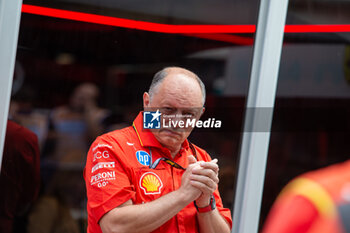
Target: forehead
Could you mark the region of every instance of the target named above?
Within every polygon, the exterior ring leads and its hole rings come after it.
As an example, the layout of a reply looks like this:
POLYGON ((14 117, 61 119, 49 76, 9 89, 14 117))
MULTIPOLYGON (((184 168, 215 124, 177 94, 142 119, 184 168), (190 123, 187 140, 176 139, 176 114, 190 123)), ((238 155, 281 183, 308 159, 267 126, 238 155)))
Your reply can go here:
POLYGON ((169 74, 160 85, 154 96, 154 100, 158 102, 158 104, 166 105, 167 104, 172 106, 181 107, 198 107, 202 106, 202 98, 203 98, 201 89, 199 84, 197 80, 191 77, 189 77, 183 74, 169 74))

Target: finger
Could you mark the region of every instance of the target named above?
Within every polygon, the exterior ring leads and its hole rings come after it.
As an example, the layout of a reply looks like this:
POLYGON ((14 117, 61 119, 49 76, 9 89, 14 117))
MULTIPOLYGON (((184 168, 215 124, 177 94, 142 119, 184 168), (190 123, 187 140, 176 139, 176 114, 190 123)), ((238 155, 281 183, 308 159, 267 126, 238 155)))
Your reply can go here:
POLYGON ((219 169, 219 166, 215 163, 217 162, 212 162, 212 161, 210 162, 201 162, 200 164, 202 168, 209 169, 213 170, 215 173, 218 173, 219 169))
POLYGON ((212 174, 208 175, 210 172, 207 174, 197 174, 192 172, 191 176, 192 175, 195 176, 199 175, 200 176, 205 177, 213 181, 214 183, 218 184, 219 182, 219 180, 218 175, 214 175, 212 174))
POLYGON ((213 189, 216 189, 217 186, 217 182, 206 176, 196 175, 192 174, 190 177, 191 181, 196 181, 200 182, 213 189))
POLYGON ((200 162, 194 162, 196 163, 189 164, 186 170, 191 170, 192 171, 194 169, 202 169, 199 163, 200 162))
POLYGON ((196 188, 200 190, 202 193, 210 195, 213 194, 216 189, 208 187, 208 186, 198 181, 192 180, 191 181, 191 185, 196 188))
POLYGON ((205 176, 211 179, 215 182, 217 183, 219 182, 218 175, 217 173, 210 169, 205 169, 201 168, 203 169, 194 168, 192 171, 192 174, 197 175, 205 176))
POLYGON ((218 159, 216 158, 210 161, 212 163, 216 163, 217 164, 218 163, 218 159))
POLYGON ((206 163, 210 163, 217 164, 218 162, 218 158, 217 160, 216 158, 212 160, 207 162, 208 161, 203 161, 199 160, 198 163, 202 163, 200 164, 204 163, 202 164, 206 163))
POLYGON ((187 157, 188 159, 189 164, 195 164, 197 162, 196 158, 192 155, 191 155, 187 157))

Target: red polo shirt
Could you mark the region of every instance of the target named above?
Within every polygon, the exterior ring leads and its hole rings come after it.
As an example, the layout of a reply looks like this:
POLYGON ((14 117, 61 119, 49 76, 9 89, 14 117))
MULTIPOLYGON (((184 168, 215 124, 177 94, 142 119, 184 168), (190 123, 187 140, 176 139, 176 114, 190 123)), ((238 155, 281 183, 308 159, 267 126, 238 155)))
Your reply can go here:
MULTIPOLYGON (((347 218, 341 218, 341 207, 349 203, 350 164, 350 160, 304 174, 291 181, 283 190, 274 204, 270 212, 262 232, 265 233, 345 233, 342 221, 349 219, 347 218)), ((344 214, 348 216, 347 212, 344 214)))
MULTIPOLYGON (((149 169, 149 163, 161 157, 167 157, 185 168, 188 166, 187 156, 193 154, 191 149, 187 140, 183 143, 182 148, 173 160, 169 151, 166 147, 161 146, 154 136, 152 132, 143 128, 143 120, 141 112, 134 122, 132 126, 105 134, 97 138, 90 148, 87 159, 84 175, 86 184, 88 201, 87 207, 88 213, 88 233, 97 233, 102 232, 98 223, 103 215, 130 199, 132 200, 134 204, 139 204, 152 201, 166 194, 178 189, 181 185, 181 178, 184 171, 173 167, 163 161, 154 169, 149 169)), ((197 217, 196 216, 197 212, 193 203, 190 203, 175 216, 153 232, 182 232, 190 233, 199 232, 197 217)), ((229 209, 223 207, 221 199, 217 189, 214 193, 217 208, 222 216, 232 225, 231 214, 229 209)), ((202 149, 194 145, 198 160, 207 161, 211 160, 210 156, 202 149)))

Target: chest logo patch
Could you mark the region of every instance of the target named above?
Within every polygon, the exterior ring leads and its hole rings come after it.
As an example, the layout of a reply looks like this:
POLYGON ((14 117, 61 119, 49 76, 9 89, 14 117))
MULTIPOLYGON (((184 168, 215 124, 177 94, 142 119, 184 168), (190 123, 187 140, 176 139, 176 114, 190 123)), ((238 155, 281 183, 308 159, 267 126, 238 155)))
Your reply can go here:
POLYGON ((136 152, 136 156, 139 163, 146 166, 149 166, 150 162, 150 158, 151 159, 149 154, 147 152, 140 150, 136 152))
POLYGON ((160 194, 163 186, 163 184, 159 176, 152 172, 147 172, 143 174, 140 179, 140 187, 144 192, 147 195, 160 194))

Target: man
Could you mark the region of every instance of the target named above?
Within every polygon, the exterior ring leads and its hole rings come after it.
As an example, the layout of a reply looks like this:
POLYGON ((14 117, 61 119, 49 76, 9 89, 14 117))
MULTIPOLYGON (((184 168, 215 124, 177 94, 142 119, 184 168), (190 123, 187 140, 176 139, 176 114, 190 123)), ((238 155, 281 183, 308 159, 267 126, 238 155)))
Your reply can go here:
POLYGON ((40 158, 38 141, 37 137, 34 133, 27 129, 8 119, 7 125, 0 179, 0 185, 1 189, 0 194, 0 232, 4 233, 25 232, 27 219, 27 216, 33 203, 37 198, 40 186, 40 158))
POLYGON ((350 233, 350 160, 336 164, 328 167, 306 173, 294 179, 285 187, 273 206, 263 229, 263 233, 350 233))
POLYGON ((51 121, 53 128, 50 134, 50 139, 55 145, 54 151, 51 153, 53 158, 63 163, 80 163, 85 160, 85 157, 88 146, 95 138, 103 132, 102 120, 109 114, 106 110, 99 107, 97 101, 99 94, 99 89, 94 83, 83 83, 76 87, 70 97, 69 104, 55 108, 52 112, 51 117, 51 121))
MULTIPOLYGON (((207 233, 211 232, 224 233, 229 233, 232 223, 230 211, 222 207, 222 202, 217 189, 218 177, 218 170, 217 159, 211 161, 208 153, 186 140, 192 130, 175 127, 150 130, 143 128, 143 116, 141 112, 130 127, 109 133, 97 138, 90 148, 84 173, 87 190, 88 202, 88 232, 138 232, 196 232, 207 233)), ((144 93, 143 98, 144 109, 155 109, 176 117, 183 115, 198 120, 204 111, 205 91, 204 85, 197 75, 185 69, 177 67, 163 69, 155 75, 148 93, 144 93)))

